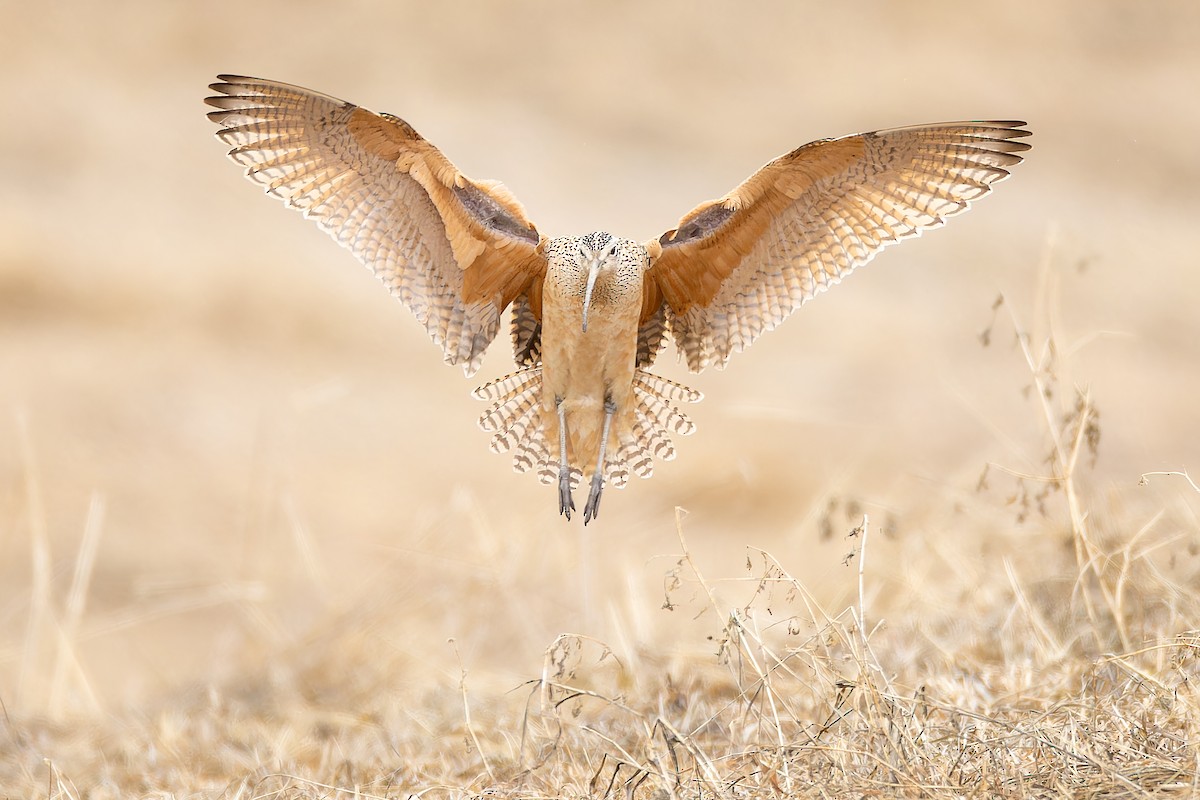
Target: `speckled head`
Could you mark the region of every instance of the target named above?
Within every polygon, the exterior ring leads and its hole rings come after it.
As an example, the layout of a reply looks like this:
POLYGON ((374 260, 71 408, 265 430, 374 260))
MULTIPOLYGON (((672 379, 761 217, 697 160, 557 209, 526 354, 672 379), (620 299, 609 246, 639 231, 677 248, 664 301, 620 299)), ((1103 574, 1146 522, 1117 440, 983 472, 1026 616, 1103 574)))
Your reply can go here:
POLYGON ((579 255, 587 271, 582 313, 582 329, 585 333, 588 328, 588 318, 598 278, 604 275, 599 299, 608 304, 617 301, 635 289, 639 298, 641 293, 641 276, 648 263, 645 247, 632 240, 617 238, 606 232, 600 231, 587 234, 579 238, 579 255))
POLYGON ((579 238, 581 254, 585 251, 590 254, 593 253, 599 253, 607 248, 610 248, 616 245, 615 237, 610 233, 603 231, 598 231, 583 235, 579 238))

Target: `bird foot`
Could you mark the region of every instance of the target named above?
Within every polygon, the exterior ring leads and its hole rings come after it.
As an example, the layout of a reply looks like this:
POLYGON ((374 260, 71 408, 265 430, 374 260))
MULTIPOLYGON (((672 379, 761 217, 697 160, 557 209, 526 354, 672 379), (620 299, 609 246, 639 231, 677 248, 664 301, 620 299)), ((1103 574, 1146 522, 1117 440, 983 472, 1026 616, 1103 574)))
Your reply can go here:
POLYGON ((592 477, 588 499, 584 509, 584 523, 585 527, 589 521, 597 517, 603 488, 603 478, 600 473, 596 473, 592 477))
POLYGON ((571 494, 570 479, 570 472, 567 466, 560 467, 558 478, 559 488, 559 506, 560 514, 565 516, 569 522, 571 516, 571 512, 575 510, 575 505, 571 494))

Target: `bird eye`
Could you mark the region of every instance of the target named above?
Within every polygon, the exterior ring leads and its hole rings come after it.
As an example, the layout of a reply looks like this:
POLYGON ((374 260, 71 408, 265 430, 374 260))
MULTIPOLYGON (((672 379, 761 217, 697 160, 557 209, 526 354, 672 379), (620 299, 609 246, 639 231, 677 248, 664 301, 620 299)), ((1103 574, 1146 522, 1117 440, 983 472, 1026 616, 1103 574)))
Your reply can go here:
POLYGON ((615 243, 610 246, 607 256, 611 257, 616 255, 619 246, 615 243))

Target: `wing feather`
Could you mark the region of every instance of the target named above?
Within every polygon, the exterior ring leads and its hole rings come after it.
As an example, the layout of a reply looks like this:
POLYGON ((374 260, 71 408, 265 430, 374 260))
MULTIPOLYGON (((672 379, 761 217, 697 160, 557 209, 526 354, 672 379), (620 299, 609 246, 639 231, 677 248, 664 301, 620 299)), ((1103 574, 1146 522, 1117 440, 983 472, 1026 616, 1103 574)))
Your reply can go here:
POLYGON ((218 109, 207 115, 222 128, 216 135, 231 147, 228 156, 245 168, 247 177, 309 218, 374 271, 391 292, 409 307, 451 364, 462 364, 468 376, 477 370, 484 352, 499 330, 502 311, 544 277, 545 260, 537 250, 540 236, 515 199, 497 183, 469 180, 409 125, 394 115, 378 114, 338 99, 284 83, 222 74, 205 103, 218 109))
POLYGON ((713 364, 722 368, 732 353, 741 350, 786 319, 800 305, 831 286, 887 246, 944 223, 946 218, 962 212, 1007 176, 1029 145, 1019 139, 1031 135, 1021 121, 948 123, 886 130, 814 142, 772 161, 725 197, 698 206, 658 240, 662 250, 646 275, 658 292, 647 292, 642 317, 649 320, 658 310, 665 313, 667 329, 694 372, 713 364))

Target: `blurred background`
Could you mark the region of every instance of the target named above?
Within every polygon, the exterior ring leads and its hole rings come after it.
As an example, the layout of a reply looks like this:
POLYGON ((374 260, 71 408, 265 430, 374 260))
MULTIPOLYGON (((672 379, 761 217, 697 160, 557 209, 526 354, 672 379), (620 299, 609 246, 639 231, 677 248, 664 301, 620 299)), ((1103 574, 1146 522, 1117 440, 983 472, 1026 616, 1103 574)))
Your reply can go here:
POLYGON ((456 683, 461 666, 505 689, 537 670, 545 647, 563 630, 668 649, 685 620, 662 610, 664 577, 680 548, 677 518, 708 578, 743 577, 747 546, 768 549, 833 607, 857 589, 843 536, 866 511, 879 530, 872 563, 881 575, 936 574, 938 545, 960 536, 987 536, 997 554, 1019 545, 1021 524, 1003 509, 1016 479, 989 469, 995 516, 963 510, 988 462, 1031 475, 1044 473, 1047 447, 1008 310, 1038 336, 1054 335, 1059 392, 1087 388, 1101 413, 1102 441, 1089 483, 1115 503, 1134 493, 1139 474, 1200 464, 1200 272, 1197 261, 1200 6, 1188 2, 1043 4, 714 2, 499 3, 23 3, 0 1, 0 82, 5 108, 0 139, 0 696, 9 712, 58 715, 123 708, 196 685, 228 683, 263 656, 310 652, 352 628, 416 687, 456 683), (699 202, 722 195, 768 160, 812 139, 886 127, 967 118, 1027 119, 1034 133, 1028 160, 973 211, 932 234, 890 250, 719 371, 691 376, 664 353, 659 371, 703 390, 695 436, 678 442, 679 459, 605 497, 604 515, 586 530, 557 517, 554 494, 488 451, 470 388, 512 368, 506 341, 496 345, 474 381, 446 366, 419 326, 345 250, 243 179, 214 136, 202 99, 220 71, 285 80, 404 117, 471 177, 503 180, 550 236, 603 229, 643 240, 658 235, 699 202))

